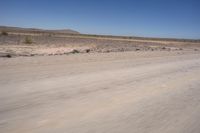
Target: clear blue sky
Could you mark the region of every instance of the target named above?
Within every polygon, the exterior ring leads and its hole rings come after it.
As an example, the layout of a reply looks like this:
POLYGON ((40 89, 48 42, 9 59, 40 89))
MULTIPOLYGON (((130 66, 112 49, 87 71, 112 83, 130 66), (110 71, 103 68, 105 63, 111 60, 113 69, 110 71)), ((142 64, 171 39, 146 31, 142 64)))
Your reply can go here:
POLYGON ((129 35, 151 37, 162 37, 185 38, 191 38, 200 39, 200 0, 0 0, 0 25, 14 26, 23 27, 29 27, 49 29, 64 29, 68 28, 76 30, 82 33, 101 34, 124 35, 129 35))

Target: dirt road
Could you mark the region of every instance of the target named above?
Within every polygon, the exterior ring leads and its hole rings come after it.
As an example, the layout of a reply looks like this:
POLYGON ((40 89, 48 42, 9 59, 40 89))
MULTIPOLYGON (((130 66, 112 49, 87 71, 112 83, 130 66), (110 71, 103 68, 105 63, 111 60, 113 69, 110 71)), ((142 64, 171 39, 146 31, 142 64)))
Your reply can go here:
POLYGON ((172 52, 123 52, 121 53, 93 54, 81 54, 65 56, 29 57, 20 57, 8 59, 0 58, 0 132, 3 133, 200 133, 200 54, 196 53, 172 52))

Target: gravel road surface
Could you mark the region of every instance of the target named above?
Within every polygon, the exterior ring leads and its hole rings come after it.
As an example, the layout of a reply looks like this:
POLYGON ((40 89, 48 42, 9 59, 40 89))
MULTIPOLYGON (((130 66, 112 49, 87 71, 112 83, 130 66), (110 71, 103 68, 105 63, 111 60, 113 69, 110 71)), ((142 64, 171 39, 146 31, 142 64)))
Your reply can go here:
POLYGON ((192 52, 161 52, 131 52, 92 54, 80 54, 64 56, 47 56, 7 58, 0 58, 0 133, 200 133, 200 54, 192 52))

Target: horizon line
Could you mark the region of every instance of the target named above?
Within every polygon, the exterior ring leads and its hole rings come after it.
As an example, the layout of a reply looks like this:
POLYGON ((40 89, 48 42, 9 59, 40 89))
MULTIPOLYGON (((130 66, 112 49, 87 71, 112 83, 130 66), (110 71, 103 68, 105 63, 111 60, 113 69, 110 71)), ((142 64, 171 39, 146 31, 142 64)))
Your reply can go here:
POLYGON ((49 31, 53 30, 52 31, 56 30, 54 31, 59 30, 70 30, 76 32, 78 32, 78 34, 83 35, 89 35, 93 36, 91 35, 98 36, 103 36, 118 37, 125 37, 129 38, 127 37, 138 38, 154 39, 159 39, 163 40, 161 39, 174 40, 189 40, 200 41, 200 38, 191 38, 175 37, 177 38, 169 37, 164 37, 148 36, 141 36, 133 35, 117 34, 104 34, 98 33, 100 34, 96 33, 84 33, 80 32, 77 30, 70 28, 51 28, 35 27, 20 26, 6 25, 0 25, 0 27, 15 28, 29 29, 32 30, 30 29, 35 30, 51 30, 49 31))

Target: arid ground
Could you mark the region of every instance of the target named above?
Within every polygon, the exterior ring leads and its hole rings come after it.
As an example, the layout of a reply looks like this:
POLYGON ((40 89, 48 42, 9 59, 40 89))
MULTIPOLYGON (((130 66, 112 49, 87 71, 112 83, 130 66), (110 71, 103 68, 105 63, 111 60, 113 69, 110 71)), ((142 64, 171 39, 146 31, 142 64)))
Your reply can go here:
POLYGON ((73 53, 105 53, 114 52, 137 51, 180 51, 184 50, 188 51, 200 51, 200 40, 175 39, 146 38, 138 37, 113 36, 88 35, 84 34, 80 34, 77 32, 69 30, 55 30, 57 31, 34 29, 28 29, 8 27, 0 27, 1 34, 0 37, 0 57, 7 57, 8 55, 13 57, 18 56, 34 56, 43 55, 47 56, 56 55, 67 55, 73 53))
POLYGON ((31 35, 33 43, 29 44, 23 43, 26 35, 18 35, 9 33, 0 37, 1 42, 0 47, 2 58, 0 58, 0 133, 200 133, 200 127, 200 54, 198 41, 168 40, 152 40, 105 37, 84 36, 80 35, 56 36, 41 36, 31 35))

